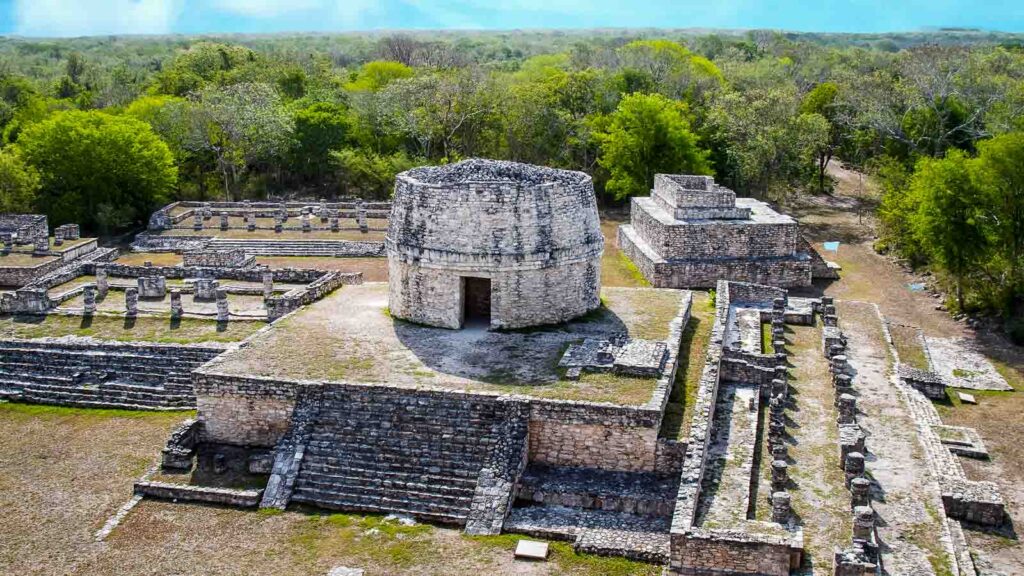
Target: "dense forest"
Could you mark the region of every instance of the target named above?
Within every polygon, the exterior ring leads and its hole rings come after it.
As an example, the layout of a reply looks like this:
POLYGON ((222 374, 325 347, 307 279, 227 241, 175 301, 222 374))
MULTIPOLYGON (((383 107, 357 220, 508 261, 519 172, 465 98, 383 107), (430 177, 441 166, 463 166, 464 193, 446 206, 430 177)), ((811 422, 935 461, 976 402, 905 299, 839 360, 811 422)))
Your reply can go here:
POLYGON ((73 221, 103 233, 137 226, 154 207, 171 199, 258 198, 283 195, 388 197, 394 174, 415 165, 450 162, 469 157, 501 158, 587 171, 604 203, 617 204, 648 191, 655 172, 709 173, 739 193, 783 204, 797 194, 830 193, 827 165, 838 157, 872 174, 884 192, 879 211, 883 235, 878 245, 942 275, 958 308, 1002 315, 1012 333, 1024 340, 1024 52, 1023 36, 962 30, 882 35, 787 34, 765 31, 600 30, 569 32, 438 32, 434 33, 193 37, 103 37, 56 40, 0 38, 0 211, 43 210, 56 224, 73 221))

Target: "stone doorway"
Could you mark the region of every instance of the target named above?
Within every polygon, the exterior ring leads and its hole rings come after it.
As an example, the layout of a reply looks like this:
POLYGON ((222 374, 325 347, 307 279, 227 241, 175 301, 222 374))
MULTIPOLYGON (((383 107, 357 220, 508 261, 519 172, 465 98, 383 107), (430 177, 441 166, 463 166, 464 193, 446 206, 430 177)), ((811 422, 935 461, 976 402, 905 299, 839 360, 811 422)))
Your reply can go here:
POLYGON ((491 280, 487 278, 463 277, 464 304, 463 316, 464 320, 463 326, 489 326, 491 319, 491 280))

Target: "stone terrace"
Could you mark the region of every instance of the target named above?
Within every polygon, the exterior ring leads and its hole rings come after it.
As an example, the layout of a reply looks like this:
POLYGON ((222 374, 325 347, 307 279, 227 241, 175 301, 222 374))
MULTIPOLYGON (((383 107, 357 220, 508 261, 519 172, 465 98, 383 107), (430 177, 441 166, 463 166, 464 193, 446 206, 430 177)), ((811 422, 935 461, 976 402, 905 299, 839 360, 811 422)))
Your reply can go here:
POLYGON ((219 374, 304 379, 320 379, 493 392, 511 392, 539 397, 611 402, 629 405, 643 405, 651 399, 658 378, 633 377, 609 373, 584 373, 577 382, 566 379, 556 365, 569 345, 587 338, 627 332, 633 337, 658 340, 668 338, 670 324, 679 312, 682 295, 680 291, 612 288, 603 290, 606 307, 579 320, 562 325, 510 332, 491 332, 479 327, 457 331, 421 326, 390 318, 387 309, 387 285, 375 283, 346 287, 280 322, 245 348, 222 358, 212 369, 219 374))

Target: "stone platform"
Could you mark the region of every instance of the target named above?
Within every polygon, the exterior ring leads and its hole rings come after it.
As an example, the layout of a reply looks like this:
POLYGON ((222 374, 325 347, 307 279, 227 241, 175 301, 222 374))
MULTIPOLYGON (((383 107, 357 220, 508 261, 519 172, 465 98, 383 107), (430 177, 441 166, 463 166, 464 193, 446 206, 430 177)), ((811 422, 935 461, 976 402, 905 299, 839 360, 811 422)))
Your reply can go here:
POLYGON ((494 393, 513 393, 545 398, 610 402, 622 405, 643 405, 649 401, 658 382, 655 376, 638 377, 619 373, 584 373, 579 380, 568 380, 557 364, 568 347, 589 338, 606 338, 612 334, 625 334, 648 340, 665 340, 670 334, 670 325, 680 312, 681 299, 689 293, 668 290, 611 288, 602 291, 606 307, 583 318, 561 325, 518 331, 490 331, 483 327, 454 330, 422 326, 389 317, 387 284, 368 283, 361 286, 348 286, 286 319, 242 349, 223 358, 213 369, 219 374, 229 375, 331 380, 494 393))

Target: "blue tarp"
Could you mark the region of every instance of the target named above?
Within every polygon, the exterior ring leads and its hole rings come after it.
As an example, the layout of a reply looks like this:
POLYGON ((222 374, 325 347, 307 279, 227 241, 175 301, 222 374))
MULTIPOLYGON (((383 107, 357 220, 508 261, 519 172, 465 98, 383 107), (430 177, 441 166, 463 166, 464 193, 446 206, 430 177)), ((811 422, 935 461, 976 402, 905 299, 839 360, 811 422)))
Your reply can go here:
POLYGON ((927 288, 926 287, 925 283, 911 283, 907 285, 911 291, 923 291, 927 288))
POLYGON ((825 250, 828 251, 838 252, 839 247, 840 243, 839 241, 830 241, 828 242, 824 242, 823 245, 825 250))

